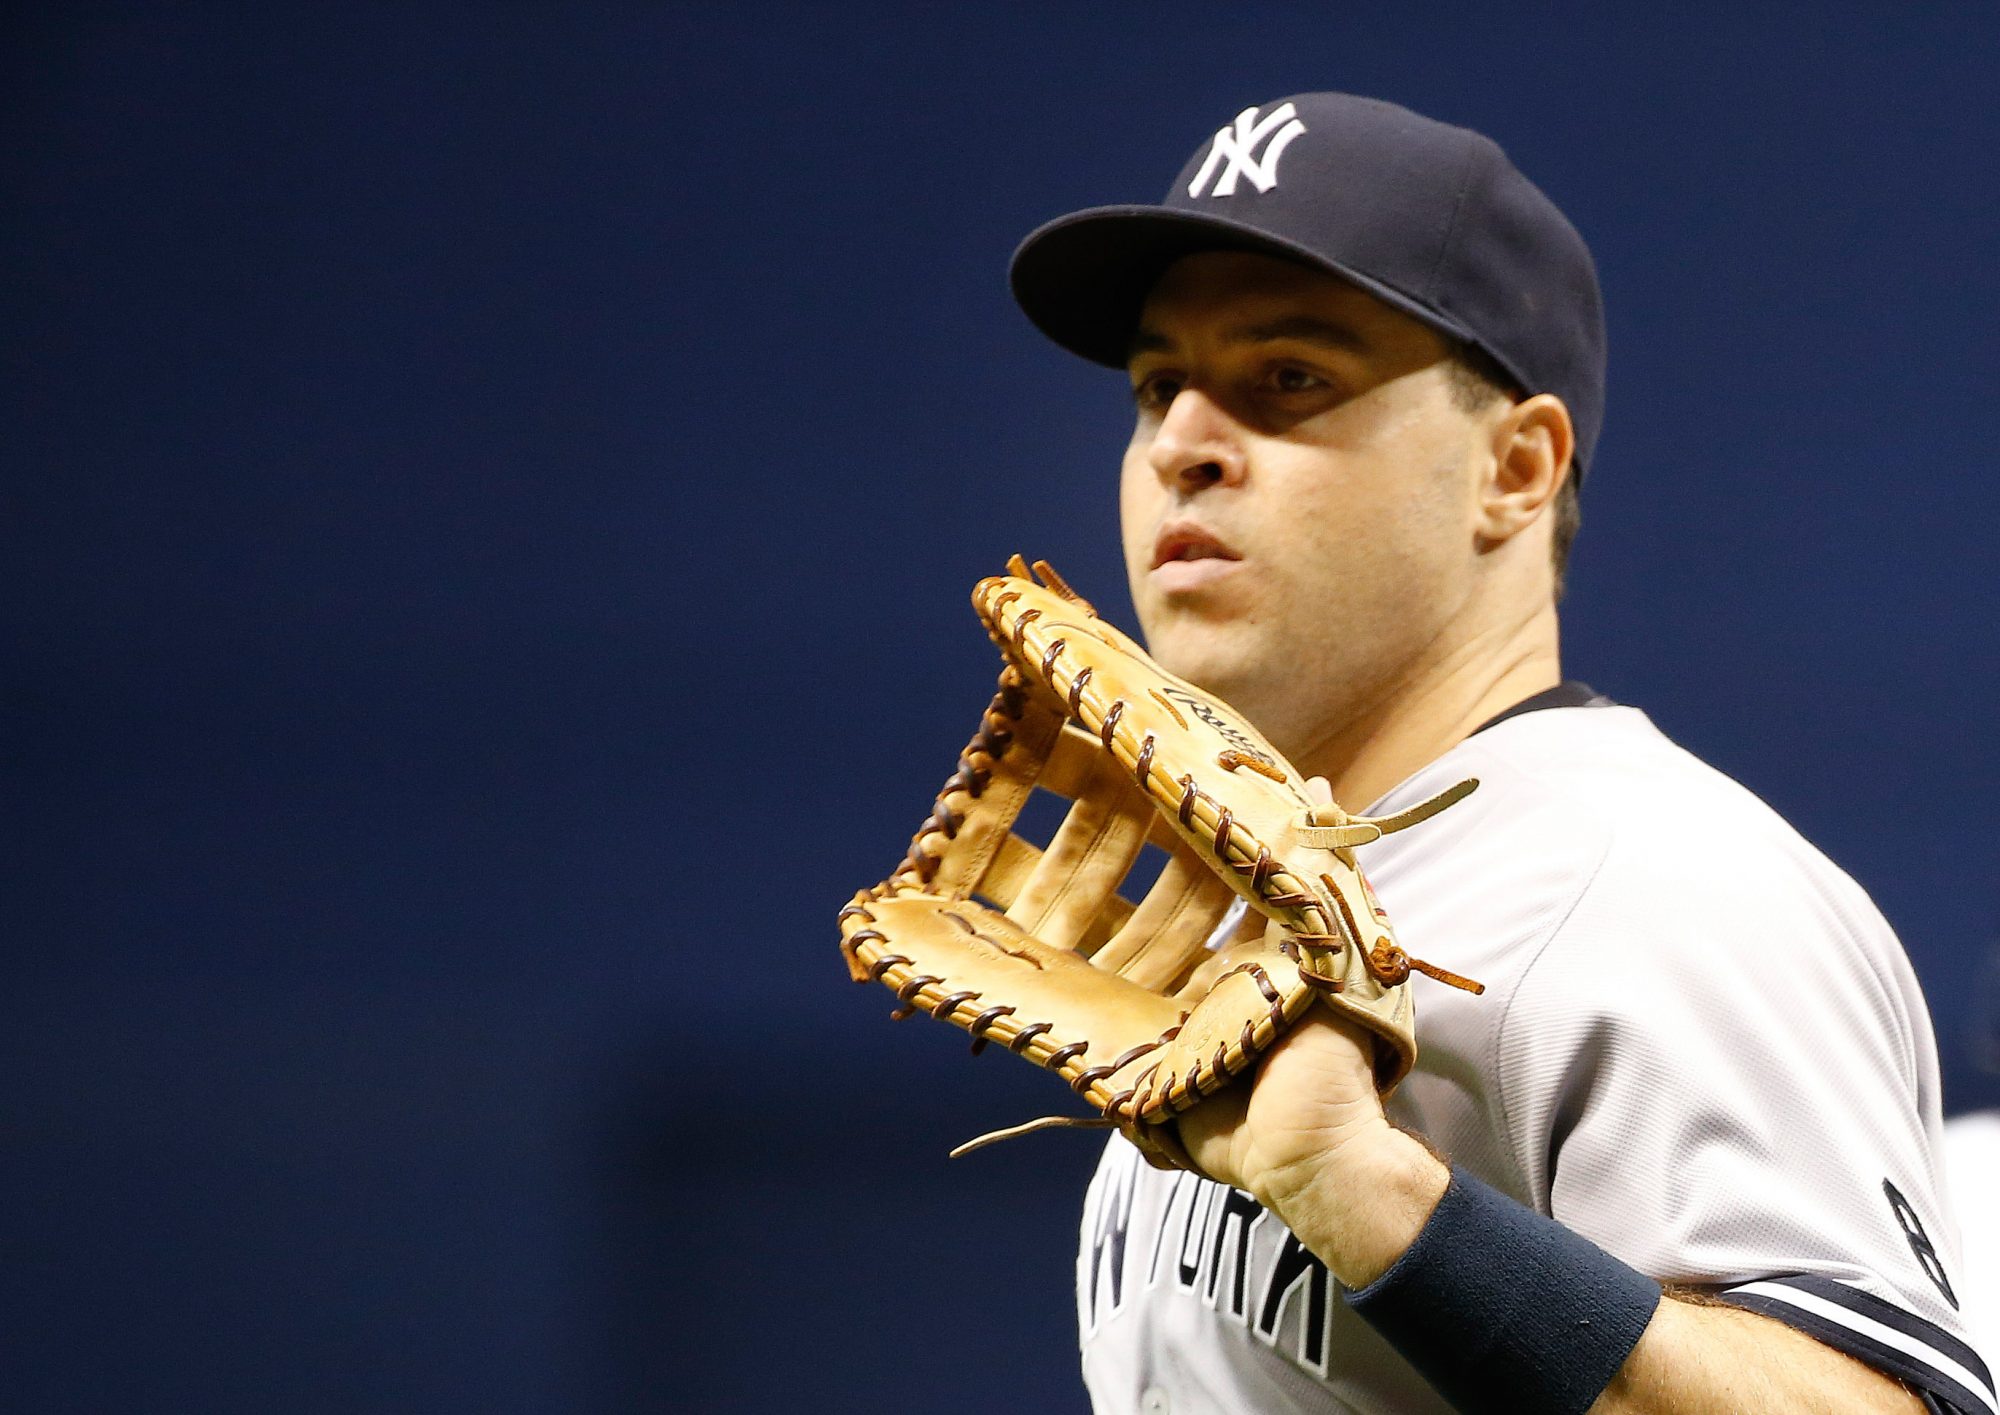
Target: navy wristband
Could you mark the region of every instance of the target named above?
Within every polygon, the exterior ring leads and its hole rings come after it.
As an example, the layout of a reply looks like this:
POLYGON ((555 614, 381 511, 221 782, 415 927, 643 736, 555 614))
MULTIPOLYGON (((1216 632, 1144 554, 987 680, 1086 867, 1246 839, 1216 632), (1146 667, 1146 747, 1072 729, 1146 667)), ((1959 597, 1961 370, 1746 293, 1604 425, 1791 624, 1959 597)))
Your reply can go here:
POLYGON ((1469 1415, 1530 1410, 1555 1415, 1581 1415, 1606 1387, 1638 1341, 1662 1297, 1660 1285, 1575 1233, 1454 1168, 1445 1194, 1410 1249, 1374 1283, 1348 1295, 1348 1305, 1390 1343, 1454 1408, 1469 1415))

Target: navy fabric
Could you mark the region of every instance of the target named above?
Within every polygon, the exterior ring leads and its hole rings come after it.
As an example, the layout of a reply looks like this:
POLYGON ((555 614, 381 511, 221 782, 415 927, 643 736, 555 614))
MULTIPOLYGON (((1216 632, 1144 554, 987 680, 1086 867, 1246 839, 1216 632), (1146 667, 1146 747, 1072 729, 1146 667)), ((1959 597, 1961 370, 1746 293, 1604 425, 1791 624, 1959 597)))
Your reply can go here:
POLYGON ((1608 1384, 1638 1341, 1662 1297, 1660 1285, 1573 1232, 1454 1168, 1448 1189, 1411 1248, 1380 1279, 1346 1299, 1453 1407, 1470 1415, 1531 1410, 1551 1415, 1585 1411, 1608 1384))
POLYGON ((1015 254, 1010 278, 1016 299, 1035 324, 1058 344, 1100 364, 1123 366, 1145 295, 1172 261, 1196 251, 1239 248, 1286 256, 1333 271, 1449 336, 1485 349, 1527 393, 1550 392, 1564 399, 1576 427, 1576 474, 1588 466, 1603 419, 1606 339, 1595 264, 1583 239, 1547 196, 1518 171, 1499 146, 1477 132, 1431 120, 1392 103, 1340 93, 1307 93, 1260 106, 1263 115, 1291 103, 1304 130, 1282 147, 1268 190, 1245 178, 1220 195, 1209 140, 1188 160, 1161 204, 1096 207, 1051 221, 1028 236, 1015 254))

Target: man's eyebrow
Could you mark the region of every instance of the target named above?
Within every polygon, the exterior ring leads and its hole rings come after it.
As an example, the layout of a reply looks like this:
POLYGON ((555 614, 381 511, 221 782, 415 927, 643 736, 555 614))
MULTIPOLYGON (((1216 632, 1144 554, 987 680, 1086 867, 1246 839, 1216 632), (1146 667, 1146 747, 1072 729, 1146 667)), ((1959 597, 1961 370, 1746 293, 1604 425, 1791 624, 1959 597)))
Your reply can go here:
MULTIPOLYGON (((1367 353, 1371 347, 1368 341, 1352 327, 1334 320, 1312 315, 1290 315, 1263 322, 1234 327, 1225 333, 1224 340, 1231 343, 1303 342, 1347 353, 1367 353)), ((1170 352, 1178 346, 1171 338, 1155 330, 1142 327, 1132 335, 1127 351, 1128 361, 1144 353, 1170 352)))
POLYGON ((1238 327, 1229 331, 1226 337, 1229 341, 1257 343, 1279 341, 1294 341, 1320 345, 1344 352, 1363 353, 1369 349, 1369 343, 1350 326, 1317 316, 1291 315, 1265 322, 1238 327))

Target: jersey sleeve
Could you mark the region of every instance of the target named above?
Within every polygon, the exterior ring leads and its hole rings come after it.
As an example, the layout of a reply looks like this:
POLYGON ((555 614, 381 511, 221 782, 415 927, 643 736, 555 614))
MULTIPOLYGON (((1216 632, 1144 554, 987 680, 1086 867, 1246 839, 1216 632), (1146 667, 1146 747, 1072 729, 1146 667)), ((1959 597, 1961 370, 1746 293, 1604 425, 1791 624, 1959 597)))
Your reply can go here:
POLYGON ((1941 1408, 1992 1415, 1994 1378, 1971 1344, 1958 1306, 1956 1230, 1941 1206, 1937 1167, 1938 1077, 1928 1016, 1901 947, 1859 887, 1822 858, 1755 839, 1707 852, 1684 838, 1674 848, 1616 849, 1522 977, 1498 1032, 1496 1103, 1521 1173, 1544 1211, 1661 1282, 1701 1286, 1727 1301, 1776 1318, 1911 1384, 1941 1408))

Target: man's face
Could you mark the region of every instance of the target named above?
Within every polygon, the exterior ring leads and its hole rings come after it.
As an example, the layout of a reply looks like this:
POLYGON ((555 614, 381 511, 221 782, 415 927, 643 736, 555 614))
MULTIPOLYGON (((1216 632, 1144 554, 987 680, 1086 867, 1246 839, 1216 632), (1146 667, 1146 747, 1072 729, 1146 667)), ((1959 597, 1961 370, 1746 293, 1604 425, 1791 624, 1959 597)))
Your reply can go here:
POLYGON ((1476 474, 1491 450, 1486 419, 1453 401, 1442 338, 1344 281, 1290 262, 1248 253, 1206 253, 1185 258, 1166 272, 1145 305, 1130 365, 1138 416, 1122 471, 1121 518, 1130 586, 1150 648, 1164 666, 1234 703, 1287 753, 1302 756, 1377 704, 1415 670, 1452 651, 1452 627, 1474 591, 1476 474))

